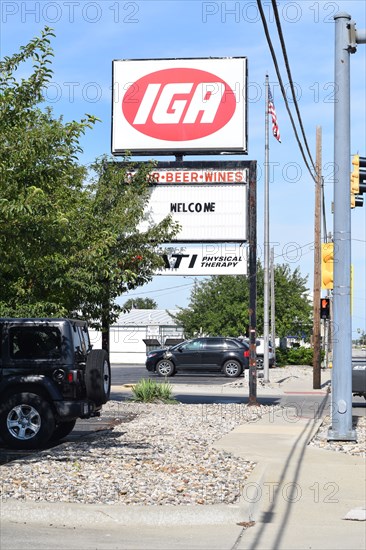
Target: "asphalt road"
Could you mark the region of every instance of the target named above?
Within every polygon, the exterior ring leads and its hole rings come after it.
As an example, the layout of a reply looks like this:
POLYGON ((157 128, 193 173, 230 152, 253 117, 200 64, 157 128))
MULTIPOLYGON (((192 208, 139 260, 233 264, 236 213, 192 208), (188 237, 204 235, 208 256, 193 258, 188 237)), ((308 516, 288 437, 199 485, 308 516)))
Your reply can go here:
MULTIPOLYGON (((144 365, 112 365, 111 380, 112 378, 112 385, 119 385, 135 383, 142 379, 152 379, 159 382, 163 382, 166 380, 154 373, 152 373, 147 371, 144 365)), ((174 381, 174 384, 187 384, 210 385, 222 385, 230 380, 223 375, 224 374, 208 372, 204 374, 198 373, 184 372, 186 373, 180 373, 169 379, 169 381, 174 381)))

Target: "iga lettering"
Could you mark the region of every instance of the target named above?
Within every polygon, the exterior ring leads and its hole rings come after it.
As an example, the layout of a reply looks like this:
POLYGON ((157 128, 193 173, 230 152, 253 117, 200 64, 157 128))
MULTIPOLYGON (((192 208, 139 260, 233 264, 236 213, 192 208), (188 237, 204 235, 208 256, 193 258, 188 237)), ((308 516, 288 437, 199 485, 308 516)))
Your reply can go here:
POLYGON ((145 124, 151 111, 153 122, 157 124, 191 124, 195 123, 200 115, 200 122, 205 123, 212 123, 218 110, 224 91, 224 86, 220 82, 210 83, 202 83, 198 84, 190 101, 190 96, 194 83, 185 83, 149 84, 144 95, 140 106, 133 123, 134 125, 145 124), (212 93, 212 91, 208 91, 210 84, 216 86, 219 93, 212 93), (183 95, 187 96, 187 99, 177 99, 183 95), (153 107, 157 97, 158 98, 154 109, 153 107), (157 96, 161 88, 160 97, 157 96))

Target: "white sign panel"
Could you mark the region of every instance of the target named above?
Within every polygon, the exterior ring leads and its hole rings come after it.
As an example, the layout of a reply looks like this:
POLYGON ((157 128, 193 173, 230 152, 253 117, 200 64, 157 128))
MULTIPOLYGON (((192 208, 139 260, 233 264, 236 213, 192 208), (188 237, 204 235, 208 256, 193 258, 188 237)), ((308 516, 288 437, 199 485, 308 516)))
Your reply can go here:
POLYGON ((168 185, 157 185, 152 188, 151 195, 146 211, 145 220, 140 226, 141 231, 147 230, 149 223, 156 224, 163 220, 167 215, 171 214, 173 219, 181 225, 181 230, 174 240, 178 242, 228 242, 232 241, 243 242, 247 240, 247 184, 207 184, 203 186, 187 185, 177 185, 172 186, 168 185))
POLYGON ((199 246, 187 246, 171 247, 167 248, 163 256, 165 264, 165 268, 158 273, 164 275, 197 276, 226 275, 247 275, 248 250, 247 246, 231 243, 219 243, 212 244, 206 243, 199 246))
POLYGON ((134 154, 172 154, 172 152, 184 152, 214 154, 221 151, 244 154, 247 150, 247 126, 246 107, 247 63, 246 58, 211 58, 203 59, 117 60, 113 62, 112 154, 124 154, 126 150, 134 154))

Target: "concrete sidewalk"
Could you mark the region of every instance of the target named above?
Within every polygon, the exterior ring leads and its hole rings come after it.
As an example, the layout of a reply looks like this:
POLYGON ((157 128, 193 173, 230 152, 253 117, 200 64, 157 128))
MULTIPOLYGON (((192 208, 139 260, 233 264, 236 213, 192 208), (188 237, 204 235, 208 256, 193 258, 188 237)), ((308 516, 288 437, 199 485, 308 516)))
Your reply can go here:
MULTIPOLYGON (((239 479, 241 499, 236 505, 150 507, 146 506, 96 505, 6 501, 1 505, 1 549, 15 550, 22 535, 29 550, 36 548, 73 549, 78 547, 75 537, 76 531, 80 547, 101 550, 114 548, 130 550, 210 549, 255 550, 320 549, 325 550, 341 549, 364 550, 366 542, 365 501, 365 459, 307 445, 321 424, 321 418, 304 418, 286 409, 278 410, 270 408, 269 413, 256 422, 241 425, 215 443, 215 447, 256 462, 257 466, 249 478, 243 482, 239 479), (14 538, 15 526, 20 538, 14 538)), ((285 387, 277 388, 278 395, 289 393, 309 395, 313 391, 309 380, 292 379, 282 383, 285 387)), ((236 394, 244 389, 225 385, 221 393, 236 394)), ((272 387, 258 390, 258 396, 275 391, 272 387)), ((174 389, 181 394, 185 389, 180 385, 174 389)), ((326 394, 326 382, 323 389, 314 391, 326 394)))
POLYGON ((314 447, 307 445, 320 425, 318 420, 299 418, 291 425, 281 410, 269 417, 263 418, 254 425, 241 425, 218 442, 216 446, 244 457, 249 456, 258 463, 257 477, 260 473, 260 483, 256 484, 252 477, 242 488, 242 499, 251 501, 254 525, 246 529, 236 549, 301 549, 305 548, 322 549, 361 549, 366 547, 365 498, 365 459, 314 447), (345 520, 347 515, 355 520, 345 520))

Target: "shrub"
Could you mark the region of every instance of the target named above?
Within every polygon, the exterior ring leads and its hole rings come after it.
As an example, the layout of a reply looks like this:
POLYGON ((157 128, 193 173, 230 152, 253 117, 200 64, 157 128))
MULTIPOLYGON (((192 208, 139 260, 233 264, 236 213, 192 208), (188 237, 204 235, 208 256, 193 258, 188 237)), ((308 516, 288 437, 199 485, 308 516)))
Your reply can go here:
MULTIPOLYGON (((314 349, 312 348, 298 347, 300 348, 290 348, 286 349, 276 348, 276 364, 281 366, 288 365, 313 365, 313 357, 314 349)), ((325 358, 324 357, 324 353, 325 352, 321 351, 321 359, 325 358)))
POLYGON ((136 402, 141 402, 148 403, 155 402, 172 403, 176 403, 176 401, 172 395, 172 386, 168 383, 158 383, 150 379, 141 379, 137 384, 132 387, 132 391, 133 395, 132 400, 136 402))

